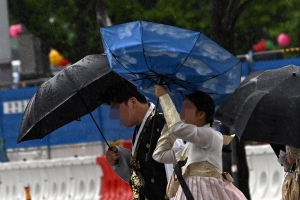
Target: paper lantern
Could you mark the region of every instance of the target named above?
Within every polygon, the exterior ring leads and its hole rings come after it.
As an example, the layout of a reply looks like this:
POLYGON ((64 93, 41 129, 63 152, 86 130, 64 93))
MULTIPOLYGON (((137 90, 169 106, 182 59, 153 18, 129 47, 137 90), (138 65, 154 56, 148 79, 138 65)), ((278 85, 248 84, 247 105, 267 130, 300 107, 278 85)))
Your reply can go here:
POLYGON ((273 42, 274 41, 268 40, 266 42, 266 48, 269 50, 273 49, 275 46, 273 42))
POLYGON ((64 57, 59 65, 59 66, 63 67, 67 66, 71 64, 71 62, 65 58, 64 57))
POLYGON ((16 25, 11 25, 9 28, 9 33, 12 38, 18 38, 18 34, 22 32, 22 25, 20 24, 14 24, 16 25))
POLYGON ((281 47, 286 47, 286 46, 290 45, 291 41, 291 39, 289 35, 285 33, 282 33, 278 35, 277 40, 278 45, 283 46, 281 47))
POLYGON ((266 41, 262 39, 263 40, 260 40, 257 44, 253 45, 253 49, 257 52, 264 51, 266 50, 266 41))
POLYGON ((59 66, 63 60, 65 58, 57 51, 58 50, 52 49, 49 54, 48 57, 49 55, 49 62, 53 65, 59 66))

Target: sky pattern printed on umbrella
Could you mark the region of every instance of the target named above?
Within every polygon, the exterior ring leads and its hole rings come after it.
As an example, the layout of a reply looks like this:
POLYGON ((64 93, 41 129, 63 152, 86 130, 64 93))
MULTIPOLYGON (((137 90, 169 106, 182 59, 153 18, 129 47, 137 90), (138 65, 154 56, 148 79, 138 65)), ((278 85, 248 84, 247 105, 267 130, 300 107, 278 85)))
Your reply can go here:
POLYGON ((153 85, 163 79, 163 85, 168 88, 175 103, 177 98, 181 104, 183 96, 194 91, 202 91, 211 95, 217 105, 226 99, 237 88, 240 83, 241 71, 241 63, 239 59, 221 47, 202 33, 172 26, 150 22, 142 21, 136 21, 104 28, 100 28, 104 49, 113 70, 127 79, 136 85, 142 90, 154 93, 153 85))

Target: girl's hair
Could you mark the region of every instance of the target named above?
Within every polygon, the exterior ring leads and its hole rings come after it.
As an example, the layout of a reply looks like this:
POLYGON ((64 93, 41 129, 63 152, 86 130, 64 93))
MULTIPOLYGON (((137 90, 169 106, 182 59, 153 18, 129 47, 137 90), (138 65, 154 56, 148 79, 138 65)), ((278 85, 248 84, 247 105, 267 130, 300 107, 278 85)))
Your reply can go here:
POLYGON ((202 92, 196 92, 186 95, 186 99, 187 99, 193 103, 196 107, 198 112, 202 111, 206 113, 206 123, 210 123, 210 126, 212 126, 215 107, 213 99, 207 94, 202 92))

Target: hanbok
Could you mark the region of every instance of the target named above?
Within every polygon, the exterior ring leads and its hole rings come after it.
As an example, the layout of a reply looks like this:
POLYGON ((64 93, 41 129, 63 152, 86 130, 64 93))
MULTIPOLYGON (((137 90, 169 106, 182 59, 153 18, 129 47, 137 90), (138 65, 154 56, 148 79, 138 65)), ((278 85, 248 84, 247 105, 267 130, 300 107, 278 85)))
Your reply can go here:
MULTIPOLYGON (((189 188, 194 198, 198 200, 244 200, 246 199, 243 193, 231 183, 232 179, 229 178, 222 173, 222 150, 223 144, 229 143, 230 140, 219 132, 215 130, 207 124, 201 128, 194 125, 182 122, 169 95, 165 94, 159 98, 163 110, 167 125, 164 126, 163 132, 157 143, 156 149, 154 151, 153 156, 154 160, 163 163, 175 163, 181 160, 186 160, 186 163, 182 170, 183 177, 189 188), (178 138, 179 138, 187 142, 177 147, 173 147, 173 143, 178 138)), ((177 200, 185 200, 186 198, 180 185, 174 199, 177 200)))

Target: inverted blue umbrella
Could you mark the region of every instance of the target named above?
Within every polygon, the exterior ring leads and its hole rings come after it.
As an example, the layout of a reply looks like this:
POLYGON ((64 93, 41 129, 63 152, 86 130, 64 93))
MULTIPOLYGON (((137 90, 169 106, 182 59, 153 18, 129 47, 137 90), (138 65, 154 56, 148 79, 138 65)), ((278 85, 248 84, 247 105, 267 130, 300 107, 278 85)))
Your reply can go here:
POLYGON ((196 91, 201 91, 210 95, 214 100, 216 105, 222 102, 228 98, 240 84, 241 70, 241 63, 239 59, 217 44, 202 33, 172 26, 150 22, 142 21, 135 21, 114 26, 106 27, 100 29, 104 49, 109 61, 112 70, 116 72, 134 84, 145 93, 150 93, 154 94, 154 84, 159 84, 167 87, 178 109, 181 102, 186 94, 196 91))
MULTIPOLYGON (((241 63, 239 59, 221 47, 202 33, 167 25, 143 21, 135 21, 118 25, 108 27, 100 28, 104 50, 108 58, 112 70, 116 72, 134 84, 145 94, 155 94, 153 84, 159 84, 167 87, 172 98, 178 110, 186 94, 196 91, 201 91, 210 95, 214 100, 217 105, 228 98, 240 84, 241 72, 241 63)), ((150 148, 146 160, 150 159, 150 148)), ((158 103, 158 98, 156 104, 156 110, 158 103)))

